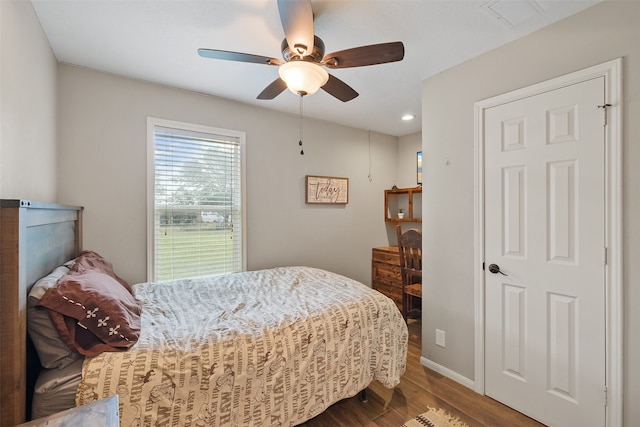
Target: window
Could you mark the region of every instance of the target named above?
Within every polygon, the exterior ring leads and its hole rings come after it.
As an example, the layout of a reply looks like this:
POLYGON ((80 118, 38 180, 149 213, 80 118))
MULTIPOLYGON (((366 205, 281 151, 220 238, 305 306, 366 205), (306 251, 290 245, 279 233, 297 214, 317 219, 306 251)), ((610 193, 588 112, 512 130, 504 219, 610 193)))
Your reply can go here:
POLYGON ((148 127, 148 279, 155 281, 195 277, 241 271, 245 269, 244 240, 244 132, 219 129, 149 118, 148 127))

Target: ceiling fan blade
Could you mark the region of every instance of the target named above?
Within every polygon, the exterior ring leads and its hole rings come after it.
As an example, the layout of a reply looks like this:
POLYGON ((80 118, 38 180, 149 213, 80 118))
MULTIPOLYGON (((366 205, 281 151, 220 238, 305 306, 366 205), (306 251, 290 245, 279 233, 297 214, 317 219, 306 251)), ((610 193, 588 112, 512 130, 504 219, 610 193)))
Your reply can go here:
POLYGON ((314 42, 313 12, 310 0, 278 0, 278 7, 282 25, 284 30, 286 40, 290 50, 302 56, 310 54, 313 50, 314 42))
POLYGON ((381 44, 369 45, 343 50, 325 55, 323 61, 327 67, 332 69, 354 67, 380 64, 392 62, 401 61, 404 57, 404 46, 402 42, 390 42, 381 44))
POLYGON ((269 65, 282 65, 282 60, 256 55, 227 51, 210 49, 201 48, 198 49, 198 53, 201 57, 208 58, 232 61, 255 63, 269 65))
POLYGON ((327 83, 321 88, 326 92, 338 99, 344 102, 350 101, 355 98, 359 95, 355 90, 341 80, 330 74, 327 83))
POLYGON ((258 95, 257 99, 264 100, 269 100, 273 99, 285 90, 287 87, 286 83, 280 77, 270 84, 258 95))

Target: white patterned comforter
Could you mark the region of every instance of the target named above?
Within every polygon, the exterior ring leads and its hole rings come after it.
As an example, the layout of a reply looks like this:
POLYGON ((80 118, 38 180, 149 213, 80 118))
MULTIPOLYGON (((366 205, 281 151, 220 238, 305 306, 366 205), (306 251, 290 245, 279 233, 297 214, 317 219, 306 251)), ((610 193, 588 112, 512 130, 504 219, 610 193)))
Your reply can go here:
POLYGON ((120 399, 121 425, 209 426, 292 426, 316 416, 333 403, 356 394, 375 379, 390 388, 397 385, 406 366, 408 332, 401 314, 390 299, 360 283, 340 275, 314 268, 288 267, 172 282, 139 284, 134 286, 136 297, 143 302, 141 335, 138 343, 127 352, 110 352, 85 360, 83 376, 75 401, 80 405, 117 393, 120 399))

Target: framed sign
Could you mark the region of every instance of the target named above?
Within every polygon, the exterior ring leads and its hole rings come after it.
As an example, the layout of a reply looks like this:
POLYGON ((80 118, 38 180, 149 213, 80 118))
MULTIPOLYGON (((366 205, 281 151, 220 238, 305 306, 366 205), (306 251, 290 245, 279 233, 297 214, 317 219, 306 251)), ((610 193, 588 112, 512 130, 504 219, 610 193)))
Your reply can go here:
POLYGON ((310 204, 348 204, 348 178, 320 176, 315 176, 307 175, 305 181, 305 203, 310 204))
POLYGON ((417 185, 422 185, 422 151, 418 151, 417 154, 417 185))

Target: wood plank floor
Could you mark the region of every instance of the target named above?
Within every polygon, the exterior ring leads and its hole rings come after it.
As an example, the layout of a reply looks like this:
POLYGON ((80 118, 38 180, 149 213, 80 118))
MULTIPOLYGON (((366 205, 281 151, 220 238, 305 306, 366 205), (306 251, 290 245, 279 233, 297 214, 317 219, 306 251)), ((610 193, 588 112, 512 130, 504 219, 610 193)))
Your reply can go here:
POLYGON ((358 396, 338 402, 316 417, 301 425, 305 427, 350 427, 363 426, 400 427, 403 423, 419 414, 426 412, 429 406, 441 408, 465 422, 471 427, 483 426, 510 427, 542 427, 543 425, 513 410, 490 398, 478 394, 464 386, 425 367, 420 364, 421 346, 421 322, 412 320, 409 324, 409 345, 407 369, 401 380, 400 384, 390 391, 375 380, 367 390, 368 402, 364 403, 360 401, 358 396))

